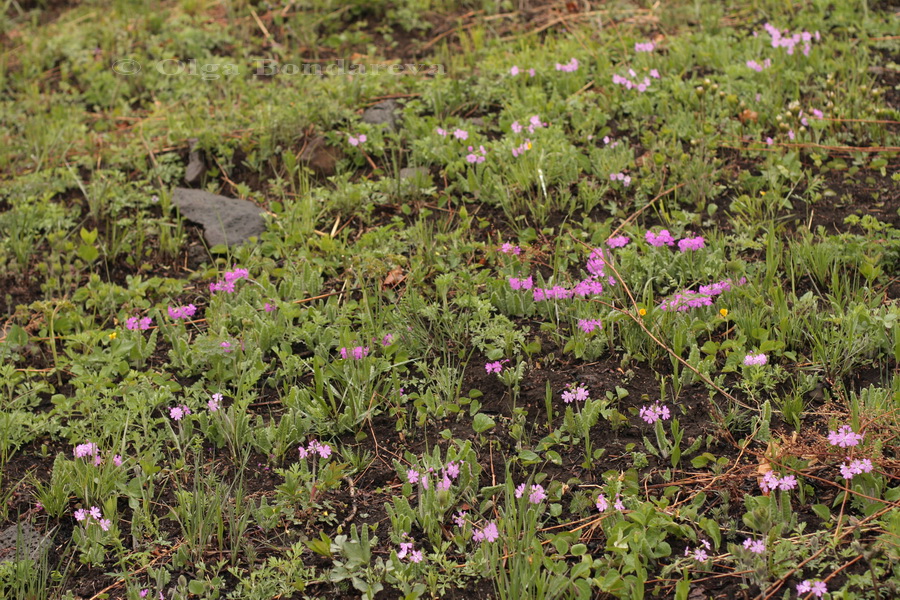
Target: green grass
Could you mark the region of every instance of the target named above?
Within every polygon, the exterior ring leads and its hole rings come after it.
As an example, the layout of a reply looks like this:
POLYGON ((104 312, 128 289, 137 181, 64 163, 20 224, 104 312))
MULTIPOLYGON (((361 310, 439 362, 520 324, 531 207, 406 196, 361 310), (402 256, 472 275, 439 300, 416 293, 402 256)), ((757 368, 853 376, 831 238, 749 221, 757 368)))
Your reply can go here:
POLYGON ((574 3, 536 10, 510 2, 314 2, 280 5, 223 2, 54 4, 7 2, 0 28, 0 507, 3 529, 25 519, 54 542, 0 564, 0 598, 233 598, 572 598, 807 597, 803 583, 825 582, 830 599, 894 598, 900 555, 900 487, 896 438, 900 431, 900 200, 896 15, 867 2, 780 2, 574 3), (172 204, 194 137, 208 167, 197 187, 254 202, 266 211, 267 232, 242 246, 210 248, 172 204), (399 102, 396 131, 362 121, 363 111, 386 98, 399 102), (766 23, 802 36, 792 51, 772 45, 766 23), (333 149, 333 167, 306 160, 318 135, 333 149), (829 443, 845 425, 863 437, 856 447, 829 443), (368 67, 365 76, 335 73, 337 60, 368 67), (231 293, 209 288, 242 268, 231 293), (174 319, 168 309, 192 304, 194 316, 174 319), (682 251, 677 242, 699 236, 704 247, 682 251), (788 489, 767 490, 771 470, 788 489), (606 246, 614 235, 630 239, 622 248, 606 246), (673 244, 650 244, 665 229, 673 244), (669 415, 649 424, 648 409, 669 415), (149 317, 147 330, 127 325, 149 317))

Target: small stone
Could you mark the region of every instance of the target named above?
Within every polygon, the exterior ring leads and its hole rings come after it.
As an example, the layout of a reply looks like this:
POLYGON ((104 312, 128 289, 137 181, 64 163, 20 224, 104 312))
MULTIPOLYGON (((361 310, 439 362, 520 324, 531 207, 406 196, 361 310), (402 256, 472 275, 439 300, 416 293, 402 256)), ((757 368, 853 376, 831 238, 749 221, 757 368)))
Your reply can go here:
POLYGON ((203 159, 201 151, 197 149, 198 142, 198 138, 192 138, 188 140, 190 149, 189 159, 185 174, 185 181, 188 185, 199 183, 206 170, 206 165, 203 159))
POLYGON ((265 212, 253 203, 245 200, 236 199, 209 193, 205 191, 182 188, 176 188, 173 192, 172 201, 185 219, 201 225, 204 229, 204 236, 209 247, 222 244, 229 246, 239 244, 264 232, 266 228, 265 221, 261 215, 265 212))
POLYGON ((388 99, 374 105, 365 110, 362 115, 362 122, 369 124, 386 126, 391 131, 395 131, 399 122, 399 113, 400 105, 395 99, 388 99))
POLYGON ((340 150, 327 144, 325 137, 320 135, 309 139, 300 155, 300 160, 308 165, 318 175, 327 177, 335 174, 337 161, 341 156, 340 150))

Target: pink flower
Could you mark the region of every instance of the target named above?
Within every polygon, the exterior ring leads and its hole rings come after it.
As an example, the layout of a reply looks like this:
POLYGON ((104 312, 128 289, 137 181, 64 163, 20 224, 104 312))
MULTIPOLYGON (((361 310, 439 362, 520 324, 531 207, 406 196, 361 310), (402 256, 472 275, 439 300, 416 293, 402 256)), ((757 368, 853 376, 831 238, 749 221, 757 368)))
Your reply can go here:
POLYGON ((437 134, 445 137, 448 133, 447 131, 441 128, 437 128, 436 130, 437 134))
POLYGON ((484 541, 489 542, 494 542, 499 538, 499 534, 496 522, 491 521, 482 529, 482 533, 484 541))
POLYGON ((761 366, 766 365, 768 360, 766 355, 761 353, 759 354, 755 354, 751 352, 744 357, 743 364, 746 366, 761 366))
POLYGON ((589 399, 589 392, 587 388, 581 385, 567 384, 568 390, 562 393, 563 402, 569 403, 576 401, 585 401, 589 399))
POLYGON ((83 509, 77 509, 74 514, 75 519, 80 522, 85 520, 88 516, 87 510, 83 509))
POLYGON ((659 420, 668 420, 670 417, 670 413, 668 407, 657 402, 653 405, 642 407, 638 414, 643 420, 649 424, 653 424, 659 420))
POLYGON ((121 467, 123 463, 123 459, 121 455, 117 454, 113 457, 113 464, 117 467, 121 467))
POLYGON ((619 493, 617 493, 615 499, 614 505, 613 506, 615 510, 619 511, 623 511, 625 508, 619 493))
POLYGON ((503 244, 500 248, 500 252, 508 254, 520 255, 522 251, 520 247, 516 245, 511 244, 507 242, 503 244))
POLYGON ((579 61, 575 58, 571 58, 569 62, 565 64, 556 63, 555 67, 557 71, 569 72, 573 72, 577 70, 579 66, 579 61))
POLYGON ((176 421, 179 421, 191 413, 190 409, 185 405, 181 405, 170 408, 170 418, 176 421))
POLYGON ((76 446, 74 450, 74 454, 76 458, 83 458, 89 456, 95 456, 99 452, 99 448, 95 443, 87 442, 76 446))
POLYGON ((276 306, 268 302, 264 304, 264 308, 265 312, 270 313, 276 310, 276 306))
POLYGON ((842 447, 856 447, 862 440, 864 435, 855 433, 849 425, 844 425, 837 430, 839 431, 829 431, 828 440, 831 445, 842 447))
POLYGON ((420 478, 420 475, 418 471, 414 469, 408 469, 406 475, 407 475, 407 479, 410 484, 414 484, 418 482, 420 478))
POLYGON ((607 510, 609 506, 608 502, 605 496, 602 493, 598 495, 596 502, 596 507, 598 511, 602 512, 607 510))
POLYGON ((103 531, 108 531, 111 525, 111 520, 109 519, 99 519, 98 522, 100 526, 103 531))
POLYGON ((582 319, 578 321, 578 327, 584 332, 589 334, 598 328, 602 329, 602 322, 599 320, 588 320, 582 319))
POLYGON ((533 77, 532 78, 535 76, 536 72, 534 68, 530 68, 528 71, 529 77, 533 77))
POLYGON ((459 128, 458 127, 455 131, 454 129, 453 136, 458 139, 463 140, 469 139, 468 138, 468 132, 459 128))
POLYGON ((518 67, 514 65, 514 66, 510 68, 510 73, 512 76, 516 76, 518 75, 520 71, 518 67))
POLYGON ((423 560, 423 554, 421 550, 413 550, 410 555, 410 561, 414 563, 421 563, 423 560))
POLYGON ((219 410, 221 402, 223 398, 222 394, 218 393, 214 393, 211 397, 211 399, 207 402, 208 408, 210 412, 215 412, 219 410))
POLYGON ((630 239, 623 235, 612 237, 613 238, 608 239, 606 243, 609 248, 616 248, 623 247, 629 243, 630 239))
POLYGON ((704 237, 698 236, 691 238, 684 238, 678 242, 678 248, 682 253, 701 249, 705 247, 704 237))
POLYGON ((657 69, 651 69, 649 73, 650 77, 652 77, 656 79, 660 79, 660 75, 657 69))
POLYGON ((381 343, 383 347, 387 347, 394 343, 394 336, 389 333, 384 335, 381 341, 381 343))
POLYGON ((488 374, 495 373, 499 374, 502 370, 502 365, 500 361, 490 362, 485 364, 485 369, 488 374))
POLYGON ((150 328, 152 324, 152 319, 149 317, 138 318, 136 317, 129 317, 126 322, 126 328, 129 330, 146 330, 150 328))
POLYGON ((765 540, 762 539, 758 540, 754 540, 748 537, 743 543, 744 548, 748 549, 751 553, 758 554, 764 554, 766 550, 765 540))
POLYGON ((411 542, 400 542, 400 550, 397 554, 398 558, 402 559, 406 557, 408 553, 412 551, 414 544, 411 542))
POLYGON ((96 506, 92 506, 88 511, 91 518, 95 519, 99 519, 102 518, 102 514, 100 509, 96 506))
POLYGON ((655 45, 651 40, 650 42, 640 43, 635 43, 634 48, 635 52, 653 52, 655 45))
POLYGON ((186 306, 178 307, 168 306, 168 312, 169 316, 173 319, 187 319, 193 316, 196 312, 196 308, 192 303, 186 306))
POLYGON ((840 466, 841 476, 848 481, 852 479, 855 475, 863 473, 869 473, 874 469, 870 459, 858 459, 850 462, 850 463, 840 466))
POLYGON ((648 230, 645 235, 645 239, 650 246, 658 247, 665 245, 673 246, 675 244, 675 240, 668 231, 664 229, 658 234, 653 234, 653 232, 648 230))
POLYGON ((533 280, 531 276, 530 277, 523 279, 509 277, 508 281, 511 289, 516 290, 530 290, 533 286, 533 280))
POLYGON ((360 134, 357 138, 351 135, 348 139, 348 141, 351 145, 355 147, 367 141, 367 138, 365 134, 360 134))
POLYGON ((456 515, 453 518, 454 522, 458 528, 462 529, 464 526, 466 521, 466 517, 467 511, 458 511, 456 515))
POLYGON ((456 479, 458 477, 460 470, 459 464, 454 461, 450 461, 444 468, 445 474, 452 479, 456 479))

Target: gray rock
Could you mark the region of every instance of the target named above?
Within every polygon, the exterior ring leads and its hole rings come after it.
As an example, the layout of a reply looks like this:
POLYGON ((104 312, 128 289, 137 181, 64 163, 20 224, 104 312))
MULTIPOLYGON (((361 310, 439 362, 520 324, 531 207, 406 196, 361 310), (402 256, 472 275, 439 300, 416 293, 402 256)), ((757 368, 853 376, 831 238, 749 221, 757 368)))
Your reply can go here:
POLYGON ((30 523, 24 521, 13 525, 0 532, 0 562, 16 560, 17 548, 21 553, 18 558, 28 556, 33 559, 37 559, 42 549, 51 543, 50 536, 37 531, 30 523))
POLYGON ((190 147, 189 161, 186 168, 185 181, 188 185, 192 184, 199 183, 206 170, 206 165, 203 159, 201 151, 196 149, 198 142, 196 138, 188 140, 190 147))
POLYGON ((230 245, 239 244, 254 236, 258 236, 267 229, 262 215, 264 211, 251 202, 213 194, 200 190, 177 188, 173 191, 173 202, 185 219, 203 226, 206 241, 210 247, 221 244, 230 245))
POLYGON ((399 122, 399 113, 400 105, 396 100, 388 99, 372 106, 365 110, 362 115, 362 121, 368 124, 381 125, 386 126, 390 131, 395 131, 399 122))

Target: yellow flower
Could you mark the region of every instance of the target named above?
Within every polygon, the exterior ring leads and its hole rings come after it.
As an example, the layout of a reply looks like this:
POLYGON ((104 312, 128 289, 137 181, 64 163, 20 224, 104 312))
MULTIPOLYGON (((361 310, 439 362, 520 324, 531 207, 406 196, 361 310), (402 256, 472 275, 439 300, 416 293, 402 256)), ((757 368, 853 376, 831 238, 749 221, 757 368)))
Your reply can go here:
POLYGON ((116 339, 117 335, 117 332, 113 332, 108 336, 110 340, 116 339))
POLYGON ((728 311, 726 308, 722 308, 719 312, 722 317, 727 317, 728 313, 728 311))
POLYGON ((761 196, 765 196, 766 195, 766 191, 762 190, 761 189, 760 194, 761 196))
POLYGON ((638 312, 640 316, 645 316, 647 313, 646 309, 642 308, 640 308, 638 312))

